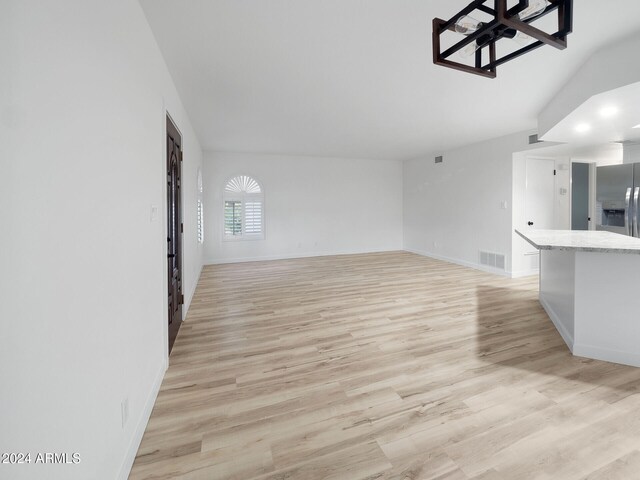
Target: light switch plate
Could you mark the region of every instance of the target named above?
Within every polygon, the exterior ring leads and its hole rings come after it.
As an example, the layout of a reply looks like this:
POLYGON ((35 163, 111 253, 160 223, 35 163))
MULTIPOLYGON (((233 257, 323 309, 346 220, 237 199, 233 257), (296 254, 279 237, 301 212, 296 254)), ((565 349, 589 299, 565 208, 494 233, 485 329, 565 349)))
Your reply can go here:
POLYGON ((150 221, 152 222, 156 221, 158 213, 158 207, 155 205, 151 205, 150 210, 150 221))
POLYGON ((121 412, 122 428, 124 429, 129 417, 129 400, 130 399, 126 398, 122 400, 121 405, 121 412))

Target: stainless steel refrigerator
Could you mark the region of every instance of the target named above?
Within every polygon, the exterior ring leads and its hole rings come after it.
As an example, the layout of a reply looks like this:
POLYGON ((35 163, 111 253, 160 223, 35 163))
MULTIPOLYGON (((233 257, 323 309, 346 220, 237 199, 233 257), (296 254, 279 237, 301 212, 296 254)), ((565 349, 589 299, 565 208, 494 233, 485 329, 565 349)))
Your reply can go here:
POLYGON ((639 206, 640 198, 640 163, 598 167, 596 185, 596 230, 603 230, 630 236, 640 237, 640 210, 639 206))

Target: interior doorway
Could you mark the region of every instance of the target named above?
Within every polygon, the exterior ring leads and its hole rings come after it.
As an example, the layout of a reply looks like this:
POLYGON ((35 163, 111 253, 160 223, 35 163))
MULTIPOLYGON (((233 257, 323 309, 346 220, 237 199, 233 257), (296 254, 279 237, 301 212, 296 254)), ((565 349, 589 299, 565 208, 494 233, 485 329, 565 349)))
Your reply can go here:
POLYGON ((571 230, 589 230, 590 226, 590 172, 591 166, 587 163, 574 162, 571 166, 571 230))
MULTIPOLYGON (((523 188, 522 197, 522 207, 521 214, 515 224, 518 229, 524 232, 534 229, 555 229, 556 204, 555 193, 556 178, 555 169, 555 159, 532 157, 526 156, 522 163, 522 184, 523 188)), ((514 254, 519 256, 514 262, 514 268, 521 272, 531 273, 539 269, 539 251, 527 242, 520 239, 514 248, 514 254)))
POLYGON ((536 229, 554 229, 555 189, 555 161, 552 159, 534 158, 526 158, 525 222, 525 225, 520 226, 525 230, 536 229))
POLYGON ((168 331, 169 353, 170 353, 178 333, 182 320, 182 306, 184 302, 182 290, 182 238, 183 230, 181 202, 182 140, 180 133, 168 115, 166 120, 167 160, 167 254, 168 278, 168 331))

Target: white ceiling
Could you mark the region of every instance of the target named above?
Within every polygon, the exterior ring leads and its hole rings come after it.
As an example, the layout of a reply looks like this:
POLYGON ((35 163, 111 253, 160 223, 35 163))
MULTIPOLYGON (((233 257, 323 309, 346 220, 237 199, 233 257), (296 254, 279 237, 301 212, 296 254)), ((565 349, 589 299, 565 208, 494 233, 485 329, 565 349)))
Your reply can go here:
POLYGON ((574 32, 568 39, 569 46, 564 52, 546 46, 498 68, 498 79, 491 80, 433 65, 431 45, 431 21, 433 17, 449 18, 469 3, 463 0, 140 0, 203 147, 208 150, 294 154, 343 157, 405 159, 536 127, 538 113, 595 49, 640 30, 640 3, 636 0, 574 0, 574 32))
POLYGON ((625 141, 636 142, 640 141, 640 82, 629 85, 593 96, 574 110, 544 135, 543 139, 546 141, 570 143, 577 146, 594 145, 625 141))

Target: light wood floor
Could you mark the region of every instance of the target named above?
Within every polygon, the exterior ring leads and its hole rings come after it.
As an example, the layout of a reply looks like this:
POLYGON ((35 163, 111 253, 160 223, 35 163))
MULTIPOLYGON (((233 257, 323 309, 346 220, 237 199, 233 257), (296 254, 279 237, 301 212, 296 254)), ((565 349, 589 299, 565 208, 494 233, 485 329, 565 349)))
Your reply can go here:
POLYGON ((178 337, 168 371, 132 471, 131 479, 394 479, 555 479, 640 479, 640 369, 572 357, 537 300, 537 278, 512 280, 402 252, 212 266, 205 268, 190 311, 178 337))

